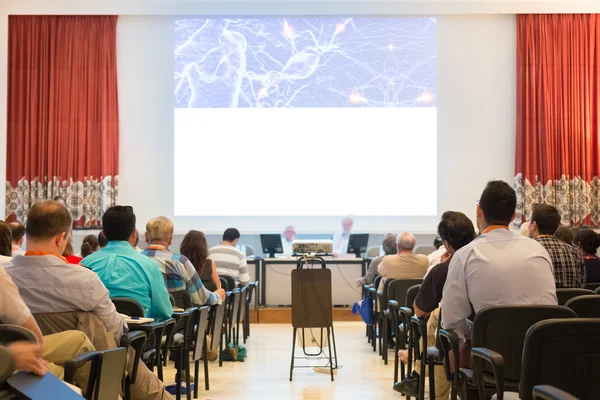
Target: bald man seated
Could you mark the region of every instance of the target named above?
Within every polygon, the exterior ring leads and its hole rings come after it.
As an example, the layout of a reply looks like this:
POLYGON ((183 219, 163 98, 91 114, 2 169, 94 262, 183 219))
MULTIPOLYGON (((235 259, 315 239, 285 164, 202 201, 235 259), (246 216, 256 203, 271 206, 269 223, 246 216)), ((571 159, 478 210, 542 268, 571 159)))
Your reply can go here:
POLYGON ((427 256, 414 254, 414 248, 416 244, 416 239, 411 233, 405 232, 398 235, 396 240, 397 254, 385 256, 379 265, 378 272, 383 276, 378 290, 383 290, 385 281, 389 279, 423 279, 429 264, 427 256))

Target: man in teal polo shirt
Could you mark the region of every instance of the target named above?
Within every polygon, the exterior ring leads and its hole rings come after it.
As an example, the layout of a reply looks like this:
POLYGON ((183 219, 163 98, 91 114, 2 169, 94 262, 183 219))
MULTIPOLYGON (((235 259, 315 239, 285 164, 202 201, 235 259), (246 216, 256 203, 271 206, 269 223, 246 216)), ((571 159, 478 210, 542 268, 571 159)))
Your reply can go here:
POLYGON ((107 246, 83 259, 81 264, 93 270, 99 277, 109 291, 111 297, 121 297, 134 300, 141 304, 145 311, 146 317, 158 319, 165 319, 172 316, 173 310, 161 270, 153 260, 135 251, 132 245, 136 239, 137 233, 135 228, 136 220, 132 207, 126 206, 113 206, 106 211, 102 219, 103 231, 108 241, 107 246))

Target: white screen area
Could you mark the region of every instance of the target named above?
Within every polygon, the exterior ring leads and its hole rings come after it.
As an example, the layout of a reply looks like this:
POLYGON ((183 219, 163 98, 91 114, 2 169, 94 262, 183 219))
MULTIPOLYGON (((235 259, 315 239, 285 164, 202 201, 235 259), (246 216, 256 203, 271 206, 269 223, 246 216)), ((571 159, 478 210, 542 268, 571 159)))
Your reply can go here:
POLYGON ((191 18, 175 20, 174 189, 174 214, 178 216, 329 216, 345 214, 360 216, 428 216, 437 214, 436 20, 429 18, 270 18, 191 18))

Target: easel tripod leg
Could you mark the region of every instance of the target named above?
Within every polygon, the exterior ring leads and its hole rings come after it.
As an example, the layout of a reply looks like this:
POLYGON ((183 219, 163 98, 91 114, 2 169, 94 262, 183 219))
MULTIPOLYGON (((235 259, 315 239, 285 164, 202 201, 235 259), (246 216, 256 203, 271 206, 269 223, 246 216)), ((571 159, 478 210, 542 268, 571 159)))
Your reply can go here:
POLYGON ((290 374, 289 381, 292 381, 292 378, 294 365, 295 349, 297 329, 295 327, 293 330, 293 336, 292 353, 290 370, 290 374))
POLYGON ((331 381, 334 381, 333 370, 333 364, 332 355, 330 329, 328 326, 327 331, 328 340, 329 354, 329 363, 330 367, 331 381))

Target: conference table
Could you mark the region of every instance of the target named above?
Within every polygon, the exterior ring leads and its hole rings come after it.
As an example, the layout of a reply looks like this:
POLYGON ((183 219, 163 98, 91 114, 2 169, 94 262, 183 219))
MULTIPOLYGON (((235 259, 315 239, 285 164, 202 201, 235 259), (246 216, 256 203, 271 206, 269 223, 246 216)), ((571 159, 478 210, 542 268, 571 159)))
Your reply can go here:
MULTIPOLYGON (((254 259, 257 271, 260 271, 260 305, 268 307, 291 307, 291 271, 297 267, 297 257, 276 258, 254 259)), ((332 280, 332 300, 334 307, 347 307, 362 299, 361 288, 356 287, 356 279, 362 277, 365 273, 369 260, 360 258, 346 259, 336 259, 329 257, 325 257, 326 267, 331 270, 332 280)), ((320 268, 320 264, 312 266, 320 268)))

